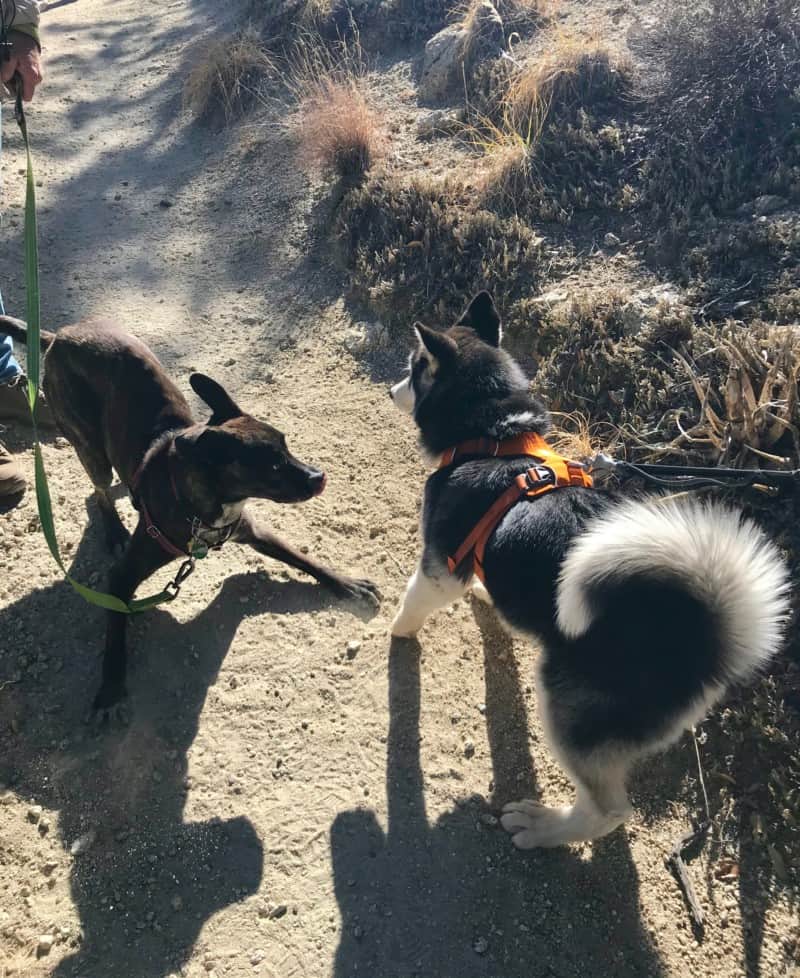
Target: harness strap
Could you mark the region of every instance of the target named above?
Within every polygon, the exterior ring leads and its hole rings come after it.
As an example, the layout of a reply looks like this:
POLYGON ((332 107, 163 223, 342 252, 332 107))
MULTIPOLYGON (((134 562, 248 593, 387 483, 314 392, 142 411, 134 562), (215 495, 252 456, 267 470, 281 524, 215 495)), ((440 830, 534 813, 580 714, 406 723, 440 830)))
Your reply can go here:
POLYGON ((503 517, 521 499, 533 499, 556 489, 570 487, 593 488, 593 478, 580 464, 566 459, 548 446, 540 435, 530 434, 501 442, 483 439, 463 443, 443 454, 440 467, 451 464, 457 456, 479 454, 479 445, 489 443, 491 457, 507 455, 528 455, 539 463, 516 476, 513 483, 493 504, 476 525, 452 557, 448 557, 448 567, 451 574, 472 554, 473 572, 484 582, 483 563, 486 545, 503 517))

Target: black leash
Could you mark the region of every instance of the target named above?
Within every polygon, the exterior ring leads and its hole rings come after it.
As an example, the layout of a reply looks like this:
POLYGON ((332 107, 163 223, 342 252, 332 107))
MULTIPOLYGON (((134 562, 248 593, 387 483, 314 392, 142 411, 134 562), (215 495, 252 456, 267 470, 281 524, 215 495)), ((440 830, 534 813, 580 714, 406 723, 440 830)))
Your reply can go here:
POLYGON ((757 486, 775 490, 788 486, 800 486, 800 469, 782 470, 741 469, 723 467, 677 466, 658 464, 637 464, 620 460, 615 460, 600 452, 585 465, 593 474, 606 472, 639 477, 653 484, 665 488, 686 490, 713 487, 740 489, 757 486))

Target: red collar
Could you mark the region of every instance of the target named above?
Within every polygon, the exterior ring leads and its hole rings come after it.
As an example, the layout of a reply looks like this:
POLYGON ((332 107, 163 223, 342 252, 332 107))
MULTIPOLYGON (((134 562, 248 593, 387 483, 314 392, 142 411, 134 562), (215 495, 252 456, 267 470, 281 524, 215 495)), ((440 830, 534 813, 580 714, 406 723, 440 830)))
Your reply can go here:
POLYGON ((593 488, 593 479, 580 463, 569 461, 549 446, 542 436, 533 432, 503 440, 481 439, 463 442, 442 454, 439 467, 450 465, 459 456, 497 457, 504 456, 528 456, 538 463, 517 476, 510 487, 499 497, 476 525, 452 557, 448 557, 448 569, 453 573, 468 557, 472 556, 473 572, 483 581, 483 561, 486 545, 503 517, 514 505, 523 499, 532 499, 554 490, 568 487, 593 488))
MULTIPOLYGON (((232 523, 222 527, 209 526, 198 517, 186 518, 191 527, 191 535, 185 548, 181 548, 172 543, 154 523, 142 497, 138 495, 136 502, 145 526, 145 531, 171 557, 202 557, 211 549, 218 549, 233 535, 241 520, 241 515, 232 523), (212 545, 197 537, 201 529, 218 532, 220 536, 219 540, 212 545)), ((136 496, 138 487, 145 467, 145 462, 149 463, 153 459, 146 454, 130 481, 129 487, 132 495, 136 496)), ((176 483, 170 456, 167 455, 167 467, 171 489, 176 502, 181 502, 176 483)), ((164 449, 159 449, 158 454, 164 449)), ((169 441, 165 444, 170 445, 169 441)))

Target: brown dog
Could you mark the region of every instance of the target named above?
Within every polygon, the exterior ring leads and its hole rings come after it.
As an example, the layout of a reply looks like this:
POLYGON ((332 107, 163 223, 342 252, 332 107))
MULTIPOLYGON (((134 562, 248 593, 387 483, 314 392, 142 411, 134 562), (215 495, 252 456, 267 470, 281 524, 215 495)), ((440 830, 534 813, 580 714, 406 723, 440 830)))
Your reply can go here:
MULTIPOLYGON (((109 548, 126 547, 110 571, 108 591, 127 603, 140 584, 168 562, 233 540, 308 573, 341 598, 360 598, 377 606, 381 597, 374 583, 347 578, 288 546, 250 516, 244 505, 249 496, 287 503, 305 501, 324 491, 325 474, 291 456, 282 433, 242 411, 219 384, 200 373, 190 375, 191 386, 213 411, 208 423, 195 422, 186 400, 146 345, 108 321, 92 321, 40 334, 46 362, 43 387, 56 421, 75 449, 94 486, 109 548), (140 514, 132 537, 123 525, 110 494, 113 468, 127 487, 140 514)), ((109 611, 101 687, 94 702, 94 710, 103 718, 126 699, 126 614, 109 611)), ((0 329, 24 344, 28 336, 24 322, 0 315, 0 329)))

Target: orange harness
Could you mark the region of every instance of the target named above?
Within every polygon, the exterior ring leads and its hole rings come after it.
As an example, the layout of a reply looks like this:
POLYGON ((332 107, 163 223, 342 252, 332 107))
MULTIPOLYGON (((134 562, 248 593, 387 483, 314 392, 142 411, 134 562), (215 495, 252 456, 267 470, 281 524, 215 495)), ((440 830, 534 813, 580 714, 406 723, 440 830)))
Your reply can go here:
POLYGON ((517 476, 511 486, 495 502, 476 525, 452 557, 448 557, 448 568, 452 574, 471 553, 474 573, 483 582, 483 561, 486 544, 502 518, 521 499, 534 499, 553 490, 566 487, 593 488, 593 479, 579 463, 569 461, 552 449, 539 434, 527 433, 501 442, 486 438, 464 442, 444 452, 440 460, 439 469, 450 465, 458 456, 473 455, 488 457, 511 456, 530 456, 537 464, 517 476))

